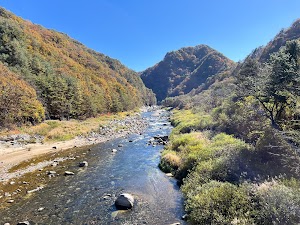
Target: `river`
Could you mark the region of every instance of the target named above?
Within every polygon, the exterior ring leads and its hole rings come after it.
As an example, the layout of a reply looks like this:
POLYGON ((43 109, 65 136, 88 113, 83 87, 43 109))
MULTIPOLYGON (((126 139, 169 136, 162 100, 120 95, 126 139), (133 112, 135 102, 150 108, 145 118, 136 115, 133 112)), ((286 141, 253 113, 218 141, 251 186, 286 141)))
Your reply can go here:
POLYGON ((97 145, 93 146, 84 158, 89 164, 88 168, 80 169, 75 161, 69 165, 63 166, 76 173, 74 176, 58 176, 50 180, 45 188, 24 199, 14 203, 7 208, 0 211, 0 224, 7 222, 11 224, 15 224, 20 221, 28 221, 32 224, 124 224, 132 225, 137 224, 169 225, 176 222, 185 223, 180 218, 184 214, 182 196, 174 178, 169 178, 158 169, 159 157, 163 146, 159 145, 154 146, 148 145, 148 141, 155 136, 160 136, 169 135, 172 128, 168 120, 168 115, 166 111, 159 110, 152 112, 145 112, 142 116, 149 124, 148 128, 141 134, 132 135, 126 138, 121 138, 97 145), (124 211, 117 211, 114 206, 114 202, 117 196, 124 192, 132 194, 136 199, 135 204, 132 210, 124 211), (112 153, 112 149, 118 149, 117 153, 112 153), (118 147, 121 143, 122 147, 118 147))

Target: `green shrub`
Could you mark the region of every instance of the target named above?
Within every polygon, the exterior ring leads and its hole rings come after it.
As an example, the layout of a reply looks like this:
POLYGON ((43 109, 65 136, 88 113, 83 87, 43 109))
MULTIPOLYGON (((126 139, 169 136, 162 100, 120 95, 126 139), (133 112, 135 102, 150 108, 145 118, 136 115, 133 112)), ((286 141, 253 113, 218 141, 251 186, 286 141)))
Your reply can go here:
POLYGON ((191 131, 203 130, 211 128, 213 124, 213 120, 211 116, 209 114, 195 113, 191 110, 182 110, 178 111, 174 111, 171 121, 172 125, 176 127, 172 131, 173 134, 188 133, 193 132, 191 131))
POLYGON ((247 190, 241 187, 238 187, 229 183, 224 183, 216 181, 212 181, 197 187, 197 189, 191 192, 183 188, 183 192, 186 198, 186 210, 189 214, 189 221, 193 224, 243 224, 252 224, 252 220, 250 216, 253 209, 252 208, 251 199, 247 193, 247 190))
POLYGON ((252 164, 255 169, 261 174, 267 176, 273 176, 271 177, 277 176, 281 174, 285 174, 289 177, 295 176, 299 178, 299 174, 297 170, 295 170, 299 165, 299 154, 295 154, 295 151, 290 147, 292 146, 289 142, 285 140, 282 134, 277 130, 271 128, 265 129, 263 133, 257 142, 256 147, 255 153, 252 157, 252 164))
POLYGON ((255 185, 254 188, 255 195, 257 199, 258 204, 257 209, 258 207, 257 213, 255 217, 257 224, 293 224, 300 224, 300 193, 299 188, 295 189, 290 187, 288 187, 275 181, 270 182, 265 182, 259 185, 255 185))
POLYGON ((208 179, 208 174, 210 174, 209 179, 214 179, 224 181, 238 182, 240 175, 243 171, 243 167, 242 169, 239 161, 243 161, 241 153, 243 151, 248 151, 250 148, 246 143, 231 136, 222 133, 215 136, 210 140, 202 133, 198 132, 192 132, 194 133, 176 135, 172 137, 171 141, 166 150, 162 158, 160 165, 163 170, 175 172, 177 178, 182 179, 186 177, 189 170, 196 168, 197 173, 206 177, 202 179, 208 179), (170 155, 164 156, 171 151, 178 159, 179 157, 180 165, 172 163, 171 164, 170 155), (210 163, 210 171, 208 172, 207 168, 203 171, 198 168, 202 168, 202 163, 207 161, 210 163))

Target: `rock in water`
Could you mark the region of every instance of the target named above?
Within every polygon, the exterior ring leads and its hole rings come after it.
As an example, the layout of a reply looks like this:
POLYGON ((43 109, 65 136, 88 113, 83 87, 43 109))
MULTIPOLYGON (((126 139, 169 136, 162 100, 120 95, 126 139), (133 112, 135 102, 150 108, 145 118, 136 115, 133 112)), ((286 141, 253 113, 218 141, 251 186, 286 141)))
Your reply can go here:
POLYGON ((125 193, 124 193, 120 195, 115 202, 115 205, 118 210, 127 210, 132 208, 134 204, 134 198, 131 194, 125 193))
POLYGON ((183 221, 184 219, 186 222, 188 218, 188 214, 186 214, 181 217, 183 221))
POLYGON ((69 171, 65 171, 64 175, 66 176, 73 175, 74 175, 74 172, 69 171))
POLYGON ((166 176, 169 177, 173 177, 175 176, 171 173, 166 173, 166 176))
POLYGON ((86 161, 81 162, 79 163, 79 167, 87 167, 88 166, 88 162, 86 161))

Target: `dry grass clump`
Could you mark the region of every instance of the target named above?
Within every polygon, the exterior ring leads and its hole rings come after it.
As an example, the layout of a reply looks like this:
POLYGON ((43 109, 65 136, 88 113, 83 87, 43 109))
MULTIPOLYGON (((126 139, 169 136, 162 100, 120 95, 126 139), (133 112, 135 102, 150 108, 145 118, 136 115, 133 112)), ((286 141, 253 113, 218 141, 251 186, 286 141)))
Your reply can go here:
POLYGON ((106 114, 93 118, 89 118, 85 120, 74 120, 74 119, 62 121, 56 120, 47 120, 41 123, 34 126, 28 126, 16 127, 12 130, 3 130, 0 134, 1 136, 17 134, 28 134, 34 136, 39 135, 44 137, 44 141, 49 142, 61 141, 70 140, 77 136, 81 135, 85 136, 94 131, 98 131, 100 126, 104 126, 108 124, 110 120, 117 119, 121 119, 134 113, 134 110, 129 112, 122 112, 115 114, 106 114))

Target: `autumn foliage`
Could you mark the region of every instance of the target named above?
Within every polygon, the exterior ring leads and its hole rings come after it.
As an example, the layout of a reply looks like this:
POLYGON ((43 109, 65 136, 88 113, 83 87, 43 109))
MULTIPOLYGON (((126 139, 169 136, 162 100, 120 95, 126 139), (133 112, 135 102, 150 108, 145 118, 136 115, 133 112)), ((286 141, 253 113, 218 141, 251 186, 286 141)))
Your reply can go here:
MULTIPOLYGON (((5 70, 8 74, 7 66, 10 71, 14 72, 20 81, 20 85, 28 83, 31 87, 31 95, 36 92, 39 100, 45 108, 45 114, 46 118, 56 119, 83 118, 95 116, 101 113, 129 110, 144 104, 155 104, 155 97, 151 90, 146 88, 137 73, 127 68, 118 61, 89 49, 75 40, 62 33, 47 29, 24 20, 1 8, 0 11, 0 62, 3 62, 1 73, 5 70)), ((38 102, 29 104, 23 101, 26 107, 42 108, 37 106, 38 102)), ((3 80, 4 75, 2 73, 0 77, 0 83, 6 83, 3 80)), ((44 116, 38 116, 34 121, 38 121, 44 116)), ((5 98, 2 90, 0 98, 5 98)), ((14 92, 18 92, 17 88, 14 92)), ((25 94, 22 90, 21 94, 25 94)))
POLYGON ((0 65, 0 125, 4 126, 9 124, 29 122, 34 123, 39 122, 44 119, 44 109, 42 105, 37 98, 36 91, 26 82, 10 71, 1 64, 0 65))

